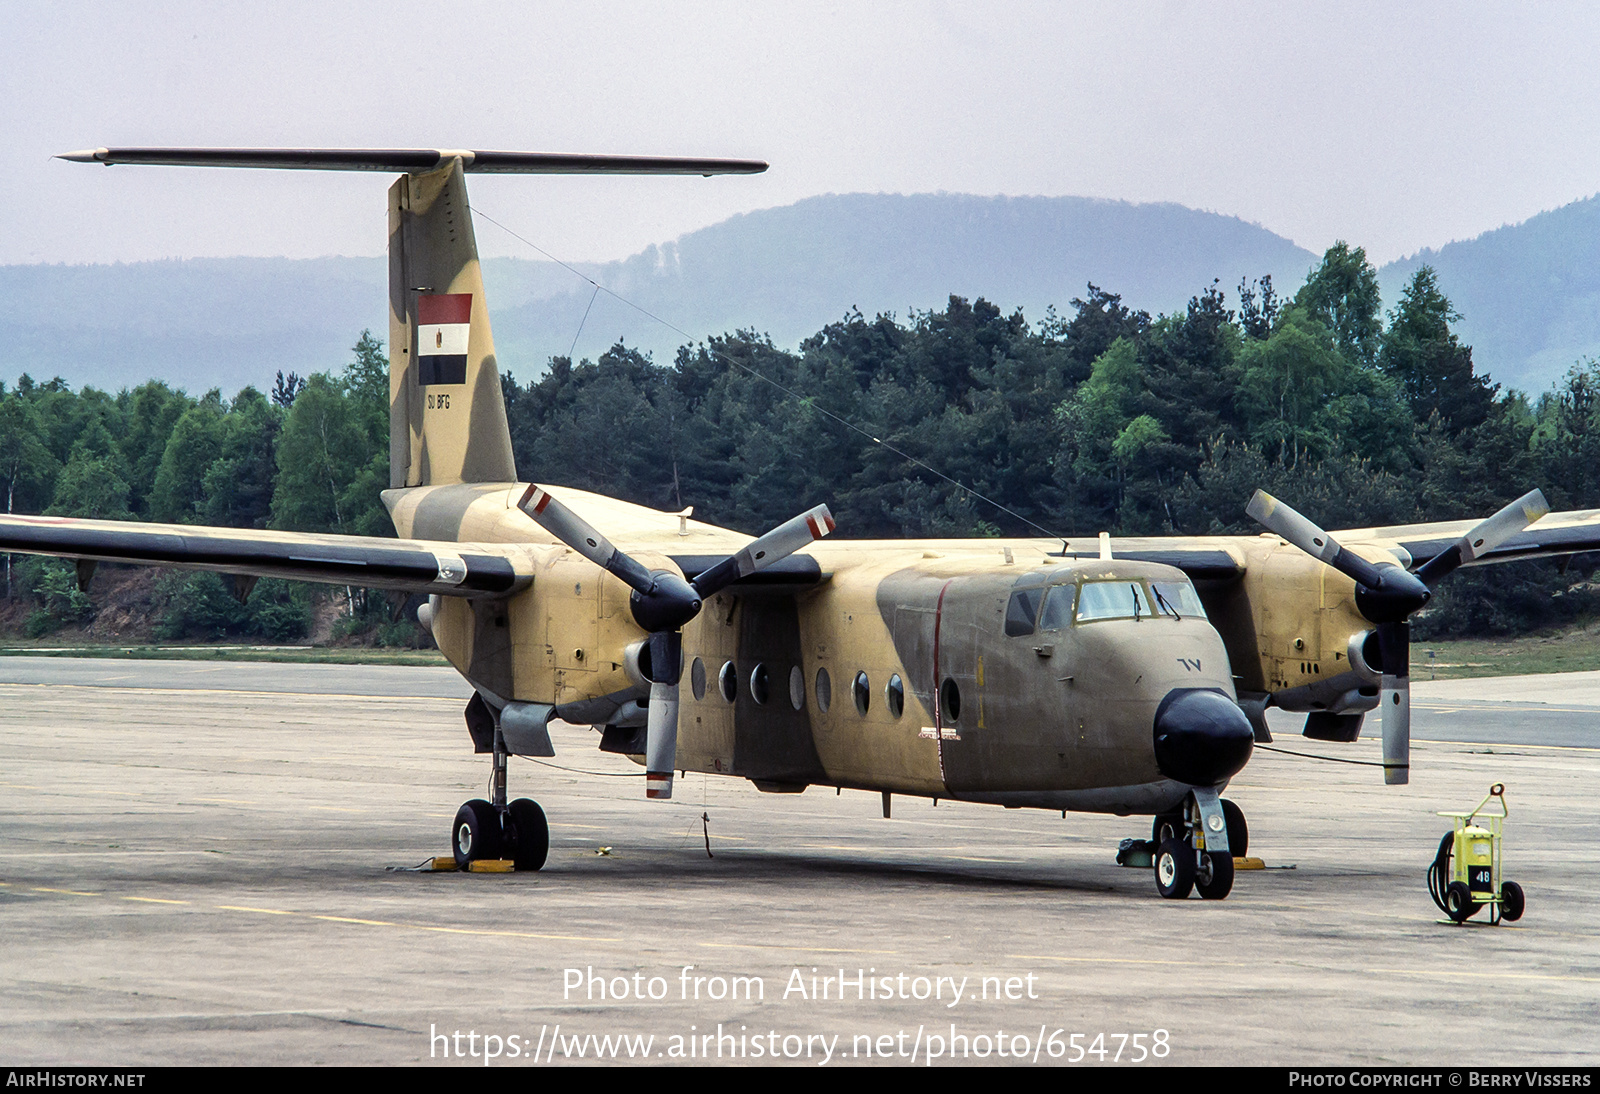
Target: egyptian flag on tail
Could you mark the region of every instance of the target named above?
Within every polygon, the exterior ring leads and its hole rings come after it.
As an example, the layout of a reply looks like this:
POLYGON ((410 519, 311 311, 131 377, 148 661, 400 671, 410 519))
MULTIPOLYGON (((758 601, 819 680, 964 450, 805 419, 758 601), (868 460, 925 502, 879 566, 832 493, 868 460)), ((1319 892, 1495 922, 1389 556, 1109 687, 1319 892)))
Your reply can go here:
POLYGON ((418 295, 417 300, 417 351, 420 385, 465 384, 472 299, 472 293, 452 294, 418 295))

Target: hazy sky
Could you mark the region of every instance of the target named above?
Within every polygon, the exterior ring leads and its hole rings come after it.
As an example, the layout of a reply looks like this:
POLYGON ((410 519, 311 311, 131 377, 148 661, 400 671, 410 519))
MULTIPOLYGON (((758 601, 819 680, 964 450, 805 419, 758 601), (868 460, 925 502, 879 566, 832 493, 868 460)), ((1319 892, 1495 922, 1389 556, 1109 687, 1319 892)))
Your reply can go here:
MULTIPOLYGON (((475 178, 473 204, 564 258, 613 259, 732 215, 821 193, 862 191, 1074 195, 1179 203, 1253 220, 1316 252, 1343 237, 1382 261, 1521 219, 1600 191, 1600 6, 1575 4, 862 3, 326 3, 24 4, 2 0, 0 263, 125 261, 175 256, 377 254, 384 248, 384 176, 91 166, 49 160, 55 152, 102 145, 407 146, 755 157, 773 164, 766 176, 707 179, 475 178)), ((482 252, 537 257, 522 244, 479 222, 482 252)))

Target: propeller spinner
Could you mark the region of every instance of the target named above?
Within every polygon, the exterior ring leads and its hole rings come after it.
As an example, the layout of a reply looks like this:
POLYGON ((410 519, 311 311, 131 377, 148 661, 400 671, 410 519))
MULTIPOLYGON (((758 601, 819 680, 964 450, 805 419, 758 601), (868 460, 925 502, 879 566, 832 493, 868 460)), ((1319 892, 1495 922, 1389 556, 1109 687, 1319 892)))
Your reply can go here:
POLYGON ((682 643, 681 628, 698 615, 705 600, 735 581, 775 563, 833 531, 835 523, 825 504, 786 521, 689 581, 670 571, 652 571, 616 548, 601 533, 541 487, 530 484, 518 506, 550 534, 634 589, 629 603, 636 622, 650 632, 651 685, 646 724, 646 797, 664 799, 671 797, 676 752, 682 643))
POLYGON ((1550 509, 1540 490, 1533 490, 1479 524, 1413 574, 1394 562, 1374 563, 1349 551, 1313 522, 1269 494, 1258 490, 1246 508, 1247 514, 1274 533, 1357 582, 1356 605, 1361 614, 1376 625, 1381 670, 1380 703, 1382 711, 1383 760, 1385 783, 1398 786, 1409 782, 1410 705, 1409 686, 1409 617, 1428 602, 1436 583, 1463 564, 1489 552, 1548 513, 1550 509))

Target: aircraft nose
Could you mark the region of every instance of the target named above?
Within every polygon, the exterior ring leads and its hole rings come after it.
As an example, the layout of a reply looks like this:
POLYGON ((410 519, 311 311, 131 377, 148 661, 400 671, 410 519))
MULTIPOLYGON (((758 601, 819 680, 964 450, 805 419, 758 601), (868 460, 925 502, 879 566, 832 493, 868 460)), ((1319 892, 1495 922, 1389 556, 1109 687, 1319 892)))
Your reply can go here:
POLYGON ((1168 693, 1157 709, 1154 725, 1154 749, 1158 767, 1163 775, 1180 782, 1202 786, 1213 785, 1241 770, 1250 757, 1255 736, 1248 719, 1236 704, 1221 692, 1202 689, 1177 689, 1168 693))

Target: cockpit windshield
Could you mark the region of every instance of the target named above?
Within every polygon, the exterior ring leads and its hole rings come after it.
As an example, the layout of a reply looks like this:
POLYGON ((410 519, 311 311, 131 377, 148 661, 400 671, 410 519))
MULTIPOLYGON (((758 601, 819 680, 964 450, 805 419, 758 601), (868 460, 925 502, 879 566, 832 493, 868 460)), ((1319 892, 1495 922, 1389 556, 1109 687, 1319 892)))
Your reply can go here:
POLYGON ((1150 602, 1142 582, 1127 580, 1084 582, 1080 593, 1077 614, 1077 622, 1127 618, 1140 619, 1153 614, 1150 602))

